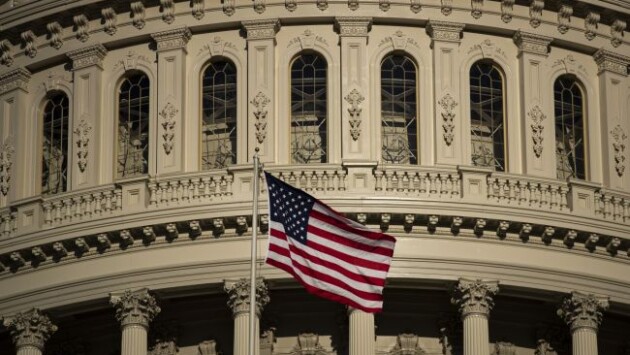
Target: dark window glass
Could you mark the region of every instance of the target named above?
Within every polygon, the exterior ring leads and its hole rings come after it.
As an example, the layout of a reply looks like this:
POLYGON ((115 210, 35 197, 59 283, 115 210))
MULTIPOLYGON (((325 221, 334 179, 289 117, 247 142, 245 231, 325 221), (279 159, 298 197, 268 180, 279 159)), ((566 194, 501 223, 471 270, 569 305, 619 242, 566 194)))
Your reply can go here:
POLYGON ((43 153, 42 166, 42 194, 56 194, 67 190, 68 145, 69 105, 69 101, 67 95, 61 92, 52 92, 47 97, 44 104, 43 119, 43 130, 42 149, 43 153))
POLYGON ((150 84, 148 76, 140 72, 133 72, 125 77, 119 89, 118 108, 119 106, 118 129, 117 178, 123 178, 141 175, 148 173, 149 137, 149 116, 150 94, 150 84))
POLYGON ((564 179, 571 177, 582 179, 586 179, 585 168, 584 118, 583 93, 576 79, 568 74, 557 79, 554 85, 554 104, 556 147, 556 162, 557 178, 564 179))

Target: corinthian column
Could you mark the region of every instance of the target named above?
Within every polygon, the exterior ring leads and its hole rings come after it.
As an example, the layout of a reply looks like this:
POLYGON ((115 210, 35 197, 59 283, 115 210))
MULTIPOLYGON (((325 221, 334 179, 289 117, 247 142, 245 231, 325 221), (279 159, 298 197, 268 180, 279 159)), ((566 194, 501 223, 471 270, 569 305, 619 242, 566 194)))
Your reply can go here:
POLYGON ((122 334, 121 351, 121 355, 147 355, 147 336, 149 324, 160 311, 154 297, 149 294, 147 289, 141 289, 136 291, 127 290, 121 293, 114 293, 110 294, 110 302, 115 309, 116 315, 116 319, 120 322, 122 334))
POLYGON ((375 332, 374 315, 348 306, 349 324, 349 355, 356 355, 375 354, 375 332))
POLYGON ((497 281, 490 281, 459 279, 458 283, 455 288, 453 297, 451 302, 458 307, 462 317, 464 332, 464 355, 485 355, 490 354, 488 322, 489 315, 494 305, 493 296, 497 294, 499 290, 497 281))
POLYGON ((17 355, 42 355, 45 343, 54 332, 58 329, 49 319, 47 316, 42 314, 39 310, 34 308, 28 311, 14 315, 14 316, 5 318, 3 323, 5 327, 9 329, 13 341, 16 347, 17 355))
MULTIPOLYGON (((233 355, 250 355, 248 352, 249 313, 250 301, 250 281, 244 278, 237 280, 224 280, 224 289, 228 295, 228 305, 233 312, 234 324, 234 340, 233 355)), ((256 285, 256 330, 254 335, 256 338, 255 342, 256 353, 259 354, 259 319, 263 308, 269 301, 267 286, 262 279, 258 279, 256 285)))
POLYGON ((598 328, 602 321, 603 316, 602 312, 608 309, 609 306, 608 297, 597 296, 590 294, 586 294, 574 291, 568 296, 564 300, 557 314, 570 326, 572 338, 572 355, 598 355, 597 336, 598 328))

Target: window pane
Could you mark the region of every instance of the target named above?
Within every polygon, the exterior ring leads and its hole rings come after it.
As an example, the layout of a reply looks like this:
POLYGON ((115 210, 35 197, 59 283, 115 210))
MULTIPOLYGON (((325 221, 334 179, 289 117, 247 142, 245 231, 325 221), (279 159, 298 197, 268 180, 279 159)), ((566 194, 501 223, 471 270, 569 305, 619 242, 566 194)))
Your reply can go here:
POLYGON ((582 92, 576 80, 570 76, 562 76, 556 80, 554 87, 554 103, 556 146, 556 162, 557 178, 564 179, 571 177, 585 179, 585 159, 584 126, 583 114, 584 110, 583 103, 582 92))
POLYGON ((388 163, 417 164, 417 113, 416 68, 411 59, 403 55, 389 55, 383 60, 381 68, 381 123, 382 145, 382 160, 388 163))
POLYGON ((302 54, 297 57, 291 66, 291 159, 292 163, 304 164, 309 163, 323 163, 327 161, 327 64, 324 58, 316 54, 302 54))
POLYGON ((43 120, 43 137, 42 181, 42 194, 54 194, 63 192, 67 190, 68 132, 69 110, 69 103, 68 98, 64 93, 56 92, 50 94, 44 103, 43 120))
POLYGON ((202 139, 202 170, 223 168, 236 163, 236 70, 233 64, 227 61, 218 61, 210 64, 203 74, 202 101, 202 125, 201 129, 202 139))
POLYGON ((133 73, 125 78, 119 89, 118 153, 117 178, 131 177, 146 174, 148 170, 149 123, 149 113, 150 85, 148 77, 142 73, 133 73))
POLYGON ((503 79, 499 70, 494 64, 485 62, 477 62, 470 68, 470 106, 472 157, 472 165, 490 167, 497 171, 505 171, 505 137, 504 114, 503 79))

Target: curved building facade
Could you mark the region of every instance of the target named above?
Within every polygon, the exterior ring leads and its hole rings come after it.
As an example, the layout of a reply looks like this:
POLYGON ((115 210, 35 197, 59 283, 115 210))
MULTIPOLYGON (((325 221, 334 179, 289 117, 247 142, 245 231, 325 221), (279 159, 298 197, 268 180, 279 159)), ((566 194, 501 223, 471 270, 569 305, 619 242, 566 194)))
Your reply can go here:
POLYGON ((630 126, 630 43, 626 27, 630 17, 630 2, 623 0, 584 0, 568 2, 547 0, 252 0, 152 0, 122 1, 0 0, 0 317, 0 354, 38 355, 247 354, 249 271, 254 179, 260 178, 257 308, 259 355, 343 355, 462 354, 466 355, 629 354, 627 339, 630 320, 630 169, 626 169, 630 126), (320 199, 352 219, 395 236, 398 242, 385 290, 384 312, 372 315, 308 295, 288 274, 264 264, 269 219, 263 175, 254 178, 252 158, 257 150, 266 171, 320 199))

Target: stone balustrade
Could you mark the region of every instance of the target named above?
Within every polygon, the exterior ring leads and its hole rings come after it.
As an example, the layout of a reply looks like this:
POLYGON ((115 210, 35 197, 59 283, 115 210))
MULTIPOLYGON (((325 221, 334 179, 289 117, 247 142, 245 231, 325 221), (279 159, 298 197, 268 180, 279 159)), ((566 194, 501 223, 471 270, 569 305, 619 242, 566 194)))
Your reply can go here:
POLYGON ((90 220, 94 218, 109 217, 122 210, 122 189, 113 186, 106 186, 87 191, 77 191, 43 198, 41 204, 43 215, 43 225, 46 227, 54 227, 66 224, 80 222, 86 220, 90 220))

